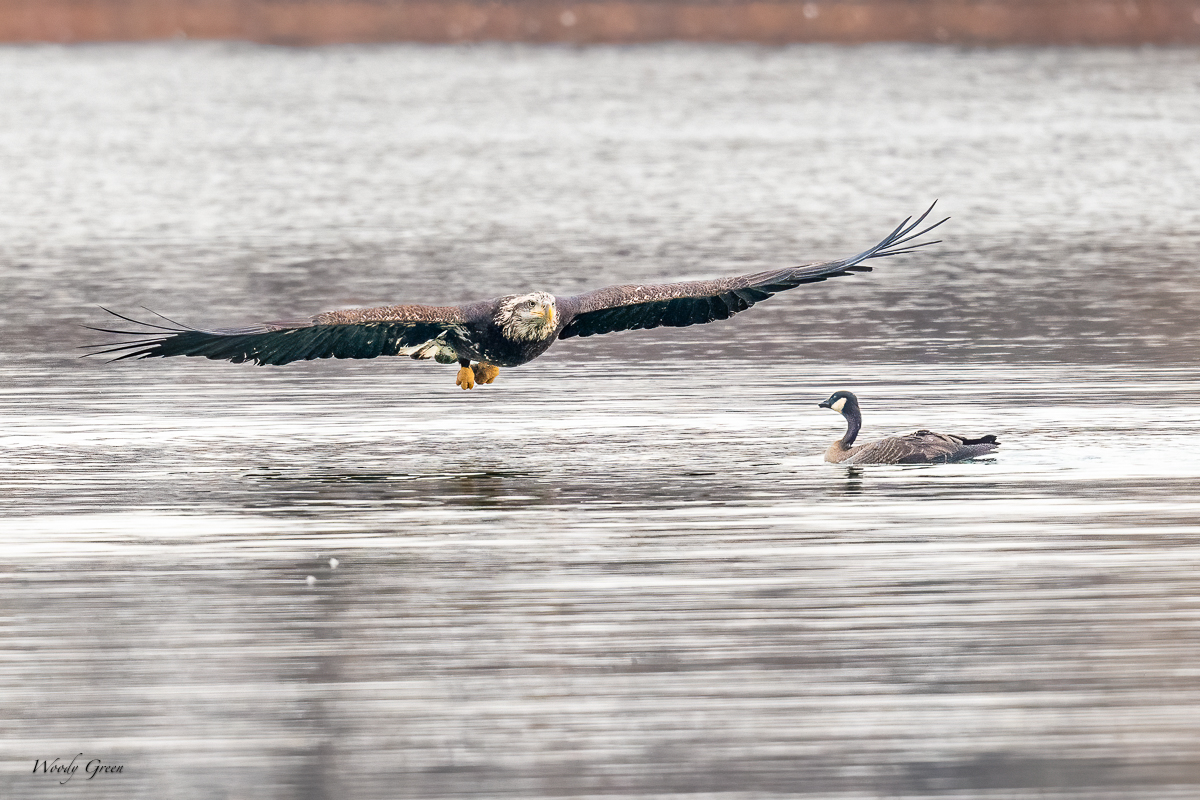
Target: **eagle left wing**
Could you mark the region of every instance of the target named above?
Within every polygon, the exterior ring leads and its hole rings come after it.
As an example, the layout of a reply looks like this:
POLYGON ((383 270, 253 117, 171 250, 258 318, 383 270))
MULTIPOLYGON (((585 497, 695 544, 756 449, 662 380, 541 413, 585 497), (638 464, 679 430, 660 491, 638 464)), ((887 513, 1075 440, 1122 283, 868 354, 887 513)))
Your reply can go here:
POLYGON ((572 317, 559 334, 560 339, 596 335, 625 330, 649 329, 662 326, 683 327, 726 319, 779 292, 801 285, 859 272, 872 271, 863 262, 869 259, 896 255, 937 243, 941 240, 911 244, 914 240, 944 223, 948 218, 918 230, 935 206, 936 202, 914 221, 909 217, 878 244, 850 258, 720 279, 669 284, 612 286, 560 300, 560 308, 572 317))
POLYGON ((382 356, 408 355, 417 358, 437 357, 444 334, 460 326, 464 319, 459 307, 398 306, 330 312, 301 320, 265 323, 236 328, 202 329, 190 328, 158 315, 166 325, 141 321, 110 311, 113 316, 143 327, 141 331, 88 327, 92 330, 128 337, 121 341, 91 346, 88 355, 112 355, 115 360, 178 356, 195 356, 238 363, 249 361, 261 365, 280 365, 302 360, 329 358, 367 359, 382 356))

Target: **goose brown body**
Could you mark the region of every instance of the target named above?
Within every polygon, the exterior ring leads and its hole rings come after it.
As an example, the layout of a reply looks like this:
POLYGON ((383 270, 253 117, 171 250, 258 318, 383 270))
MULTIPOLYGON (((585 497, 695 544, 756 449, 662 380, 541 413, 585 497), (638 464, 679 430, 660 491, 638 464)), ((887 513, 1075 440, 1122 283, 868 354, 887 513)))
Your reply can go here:
POLYGON ((858 445, 854 445, 862 423, 861 411, 856 396, 848 391, 838 391, 818 406, 838 411, 847 420, 847 433, 825 451, 825 461, 835 463, 862 464, 921 464, 948 463, 970 459, 993 452, 1000 445, 995 436, 991 434, 976 438, 938 433, 923 429, 907 435, 890 437, 858 445))

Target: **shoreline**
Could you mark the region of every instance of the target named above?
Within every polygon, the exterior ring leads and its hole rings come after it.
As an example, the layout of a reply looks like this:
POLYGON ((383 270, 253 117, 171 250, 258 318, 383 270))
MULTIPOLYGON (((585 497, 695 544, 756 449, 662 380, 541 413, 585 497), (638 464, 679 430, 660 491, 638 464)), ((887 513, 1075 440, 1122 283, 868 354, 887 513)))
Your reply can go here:
POLYGON ((675 41, 781 44, 812 42, 851 44, 891 41, 978 45, 1200 45, 1200 0, 851 0, 742 2, 649 0, 595 0, 588 2, 525 0, 490 2, 420 0, 0 0, 0 43, 69 43, 192 39, 235 40, 294 46, 351 43, 408 42, 443 43, 496 41, 585 44, 675 41))

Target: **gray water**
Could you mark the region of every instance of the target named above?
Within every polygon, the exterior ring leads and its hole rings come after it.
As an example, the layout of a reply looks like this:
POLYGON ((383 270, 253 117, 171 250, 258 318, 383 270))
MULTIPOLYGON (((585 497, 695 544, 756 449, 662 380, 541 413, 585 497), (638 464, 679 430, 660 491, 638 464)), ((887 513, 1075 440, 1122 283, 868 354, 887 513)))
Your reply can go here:
POLYGON ((1191 798, 1200 794, 1200 275, 1200 52, 1193 50, 964 50, 926 47, 354 48, 291 50, 220 44, 0 48, 0 796, 119 798, 1191 798), (793 290, 723 324, 571 340, 469 394, 454 388, 454 368, 394 359, 259 368, 186 359, 112 363, 75 357, 107 307, 145 317, 141 305, 193 325, 225 325, 393 302, 453 303, 531 288, 566 294, 601 285, 735 274, 858 252, 935 198, 950 216, 939 245, 860 275, 793 290), (993 458, 942 467, 832 467, 820 458, 843 424, 816 403, 841 387, 860 394, 867 437, 923 427, 1002 439, 993 458), (31 773, 35 760, 76 758, 76 775, 31 773), (123 767, 88 780, 86 763, 123 767))

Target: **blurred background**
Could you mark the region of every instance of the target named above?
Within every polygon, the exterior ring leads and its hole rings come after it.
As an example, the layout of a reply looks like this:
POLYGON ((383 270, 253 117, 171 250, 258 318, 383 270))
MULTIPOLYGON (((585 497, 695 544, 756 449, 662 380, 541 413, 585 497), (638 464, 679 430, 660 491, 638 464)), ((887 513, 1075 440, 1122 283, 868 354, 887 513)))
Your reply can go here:
POLYGON ((179 798, 1019 798, 1155 800, 1200 797, 1200 284, 1199 5, 1179 2, 472 3, 0 0, 0 493, 0 797, 179 798), (98 307, 212 327, 396 302, 453 303, 538 288, 566 295, 598 286, 731 275, 858 253, 937 198, 941 243, 858 275, 788 291, 725 323, 569 340, 471 393, 457 390, 452 367, 394 359, 257 367, 184 359, 107 363, 77 356, 111 319, 98 307), (994 458, 942 467, 835 467, 820 460, 844 422, 816 404, 838 388, 860 395, 867 438, 924 428, 1001 438, 994 458), (76 774, 36 771, 56 758, 76 774))
POLYGON ((909 41, 975 44, 1200 44, 1200 5, 1190 0, 813 0, 515 0, 0 0, 0 41, 114 41, 182 38, 235 39, 278 44, 310 44, 405 41, 435 42, 496 41, 619 43, 671 40, 780 43, 909 41))

